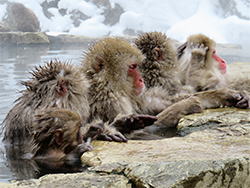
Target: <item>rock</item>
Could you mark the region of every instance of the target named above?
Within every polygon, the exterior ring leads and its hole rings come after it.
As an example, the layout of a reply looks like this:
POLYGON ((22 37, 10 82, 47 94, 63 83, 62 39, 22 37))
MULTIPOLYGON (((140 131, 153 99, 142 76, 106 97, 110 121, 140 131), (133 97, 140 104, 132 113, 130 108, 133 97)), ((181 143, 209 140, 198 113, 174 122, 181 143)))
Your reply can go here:
POLYGON ((143 187, 147 188, 152 187, 198 187, 196 188, 205 187, 248 187, 250 183, 248 179, 250 177, 248 172, 249 168, 249 158, 236 158, 238 159, 221 160, 215 161, 211 160, 205 161, 188 161, 166 162, 160 162, 153 164, 139 163, 141 164, 132 164, 127 167, 125 171, 125 175, 138 187, 143 187))
POLYGON ((220 6, 218 7, 222 8, 224 16, 224 17, 228 17, 234 15, 238 16, 240 18, 249 20, 250 18, 249 12, 242 12, 240 7, 243 6, 245 6, 249 8, 250 4, 250 2, 247 0, 243 0, 239 1, 235 0, 219 0, 220 6))
POLYGON ((220 108, 218 109, 211 109, 205 110, 201 113, 200 113, 189 115, 181 119, 178 124, 177 128, 180 133, 183 136, 188 134, 194 131, 201 131, 201 130, 218 128, 233 127, 245 126, 245 130, 250 132, 250 117, 249 115, 250 113, 248 109, 244 110, 243 109, 231 108, 220 108))
POLYGON ((121 175, 117 175, 113 174, 109 175, 101 175, 94 173, 90 173, 84 172, 82 173, 68 174, 64 174, 46 175, 42 177, 37 180, 33 179, 29 180, 18 181, 14 181, 10 184, 3 184, 3 187, 0 183, 0 187, 2 187, 8 188, 8 186, 12 188, 19 187, 25 188, 44 187, 81 187, 85 188, 96 187, 109 187, 130 188, 131 186, 128 179, 125 177, 121 175))
POLYGON ((0 22, 0 32, 7 32, 11 31, 11 29, 8 23, 6 22, 0 22))
POLYGON ((104 14, 105 20, 102 22, 106 25, 112 26, 119 22, 121 14, 125 12, 124 11, 122 7, 119 4, 115 3, 110 3, 110 1, 108 0, 93 0, 91 1, 99 7, 104 7, 104 10, 102 14, 103 16, 104 14))
POLYGON ((8 9, 8 17, 7 19, 13 31, 18 30, 16 31, 27 32, 35 32, 40 31, 40 23, 34 12, 23 5, 24 4, 18 3, 11 3, 8 9))
POLYGON ((0 45, 13 44, 46 44, 50 43, 49 39, 45 32, 25 32, 27 33, 20 32, 16 32, 14 33, 0 33, 0 45))

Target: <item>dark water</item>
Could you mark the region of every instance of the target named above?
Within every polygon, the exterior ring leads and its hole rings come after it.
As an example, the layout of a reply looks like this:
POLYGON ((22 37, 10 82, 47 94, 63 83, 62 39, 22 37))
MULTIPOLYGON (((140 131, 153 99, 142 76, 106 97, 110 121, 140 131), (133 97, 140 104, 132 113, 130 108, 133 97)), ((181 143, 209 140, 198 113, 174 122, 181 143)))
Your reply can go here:
MULTIPOLYGON (((25 88, 19 83, 23 80, 27 80, 29 76, 28 72, 38 64, 44 64, 45 61, 49 61, 57 58, 63 61, 69 60, 73 63, 79 64, 82 57, 83 51, 87 48, 88 44, 77 46, 78 45, 70 46, 64 45, 58 46, 38 45, 16 46, 0 46, 0 116, 0 122, 2 122, 4 118, 13 105, 13 102, 21 95, 17 92, 25 88)), ((11 180, 33 178, 48 173, 50 169, 43 169, 43 171, 38 174, 39 166, 44 164, 35 164, 29 161, 20 160, 14 157, 20 155, 17 153, 13 154, 13 150, 7 147, 0 141, 0 182, 8 182, 11 180)), ((235 61, 241 61, 250 62, 250 52, 248 51, 239 50, 227 52, 222 50, 221 54, 219 50, 217 51, 227 62, 229 64, 235 61)), ((64 169, 69 169, 67 165, 61 168, 64 169)))

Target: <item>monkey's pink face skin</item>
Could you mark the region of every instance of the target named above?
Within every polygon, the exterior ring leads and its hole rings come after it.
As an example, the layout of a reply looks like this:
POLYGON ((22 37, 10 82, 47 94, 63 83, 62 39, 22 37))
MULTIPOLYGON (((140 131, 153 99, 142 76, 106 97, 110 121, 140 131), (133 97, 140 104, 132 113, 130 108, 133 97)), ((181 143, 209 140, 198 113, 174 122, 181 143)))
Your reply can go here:
POLYGON ((137 70, 138 63, 131 63, 129 66, 128 74, 131 75, 134 81, 134 82, 135 95, 139 95, 143 92, 144 86, 145 88, 144 82, 141 76, 137 70))
POLYGON ((216 50, 214 49, 213 51, 212 58, 219 63, 219 69, 222 74, 224 74, 228 71, 226 70, 227 68, 226 63, 221 57, 216 54, 216 50))

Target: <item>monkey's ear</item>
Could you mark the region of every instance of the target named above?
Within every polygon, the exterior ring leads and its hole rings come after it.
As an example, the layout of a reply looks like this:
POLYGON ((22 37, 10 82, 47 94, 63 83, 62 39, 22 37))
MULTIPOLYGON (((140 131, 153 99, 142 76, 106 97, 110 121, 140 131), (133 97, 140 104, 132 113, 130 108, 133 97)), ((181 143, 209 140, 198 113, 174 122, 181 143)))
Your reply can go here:
POLYGON ((64 133, 62 129, 59 129, 55 130, 56 139, 56 143, 59 145, 61 145, 63 142, 63 135, 64 133))
POLYGON ((96 58, 96 63, 97 61, 95 68, 96 71, 99 72, 104 68, 104 61, 102 57, 98 56, 96 58))
POLYGON ((155 50, 155 57, 157 61, 161 61, 162 59, 162 50, 161 49, 156 47, 155 50))

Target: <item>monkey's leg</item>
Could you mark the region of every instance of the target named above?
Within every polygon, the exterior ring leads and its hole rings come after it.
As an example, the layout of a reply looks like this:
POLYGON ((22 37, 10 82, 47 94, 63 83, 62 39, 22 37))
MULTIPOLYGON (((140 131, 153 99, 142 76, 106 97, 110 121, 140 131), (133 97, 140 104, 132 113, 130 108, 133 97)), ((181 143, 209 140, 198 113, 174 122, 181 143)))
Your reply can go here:
POLYGON ((158 120, 153 124, 157 126, 171 127, 175 127, 178 123, 179 120, 186 115, 194 113, 198 113, 203 111, 203 108, 201 103, 198 97, 195 97, 193 96, 186 99, 184 99, 174 104, 163 111, 157 115, 158 120))

